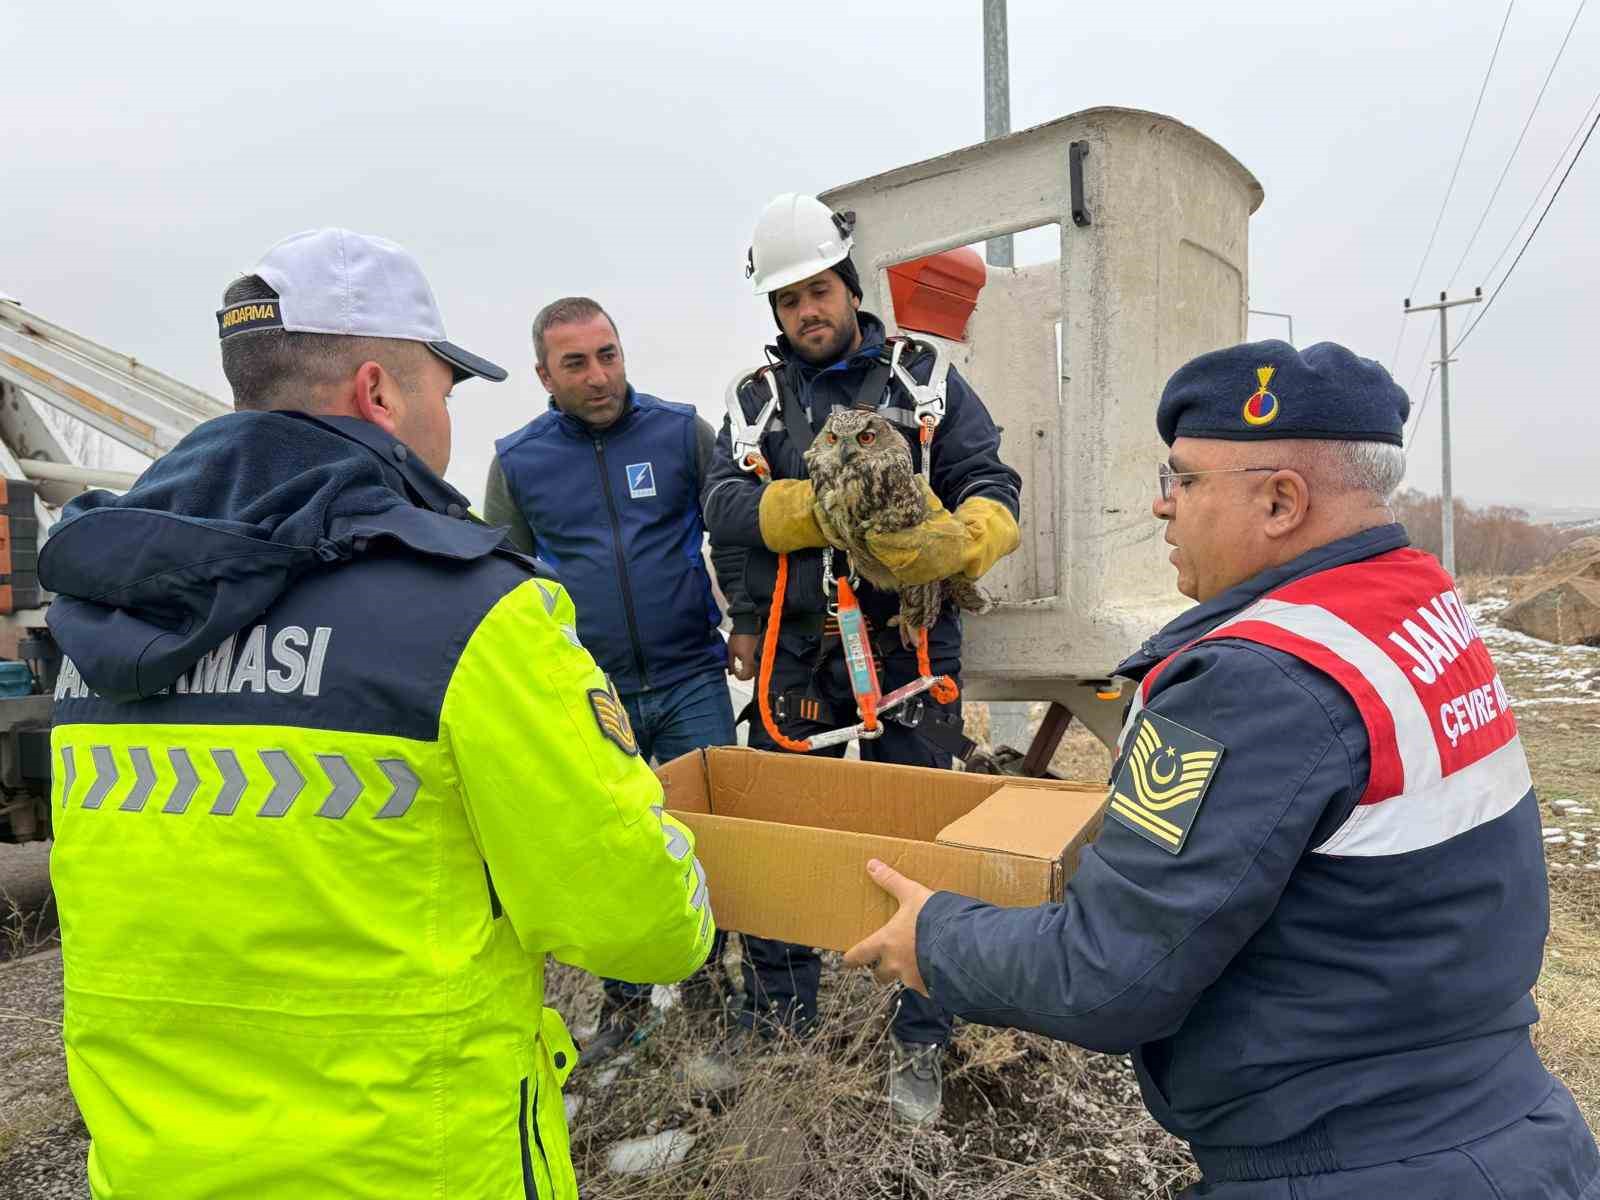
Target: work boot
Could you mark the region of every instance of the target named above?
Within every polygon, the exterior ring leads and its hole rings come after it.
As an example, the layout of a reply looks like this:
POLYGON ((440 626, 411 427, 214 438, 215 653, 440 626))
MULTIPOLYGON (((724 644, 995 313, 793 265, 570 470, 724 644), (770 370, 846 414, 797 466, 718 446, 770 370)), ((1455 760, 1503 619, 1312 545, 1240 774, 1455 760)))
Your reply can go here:
POLYGON ((581 1061, 587 1066, 597 1065, 611 1058, 630 1045, 642 1040, 646 1024, 651 1015, 650 993, 646 992, 643 996, 616 1002, 608 993, 603 1002, 598 1031, 582 1048, 581 1061))
POLYGON ((891 1064, 888 1092, 889 1103, 895 1116, 913 1125, 926 1125, 938 1117, 942 1102, 942 1063, 943 1047, 936 1044, 905 1043, 891 1034, 891 1064))
POLYGON ((727 989, 720 961, 715 961, 708 964, 678 985, 679 999, 685 1010, 691 1013, 720 1013, 726 1008, 727 989))

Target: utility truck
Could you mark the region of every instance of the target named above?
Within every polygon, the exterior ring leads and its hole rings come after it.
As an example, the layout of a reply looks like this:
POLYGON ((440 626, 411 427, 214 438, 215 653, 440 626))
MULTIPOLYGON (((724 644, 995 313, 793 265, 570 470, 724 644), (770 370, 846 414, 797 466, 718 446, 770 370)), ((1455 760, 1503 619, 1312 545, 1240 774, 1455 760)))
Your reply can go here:
POLYGON ((89 487, 128 488, 134 475, 85 467, 32 403, 34 399, 151 459, 161 456, 198 423, 232 410, 219 400, 36 315, 8 297, 0 296, 0 843, 43 839, 50 835, 50 716, 60 655, 44 623, 48 595, 40 590, 37 573, 38 548, 65 502, 89 487))

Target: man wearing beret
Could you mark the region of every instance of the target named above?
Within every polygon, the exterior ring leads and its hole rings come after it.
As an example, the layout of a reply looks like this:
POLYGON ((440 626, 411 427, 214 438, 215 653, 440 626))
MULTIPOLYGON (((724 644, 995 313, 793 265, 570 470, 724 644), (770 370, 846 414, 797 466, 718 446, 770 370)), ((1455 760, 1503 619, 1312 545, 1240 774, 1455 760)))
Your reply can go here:
POLYGON ((1205 1180, 1187 1195, 1328 1200, 1600 1197, 1600 1152, 1567 1090, 1544 1069, 1528 1038, 1549 910, 1539 814, 1509 698, 1451 578, 1394 523, 1387 499, 1403 477, 1402 432, 1409 401, 1380 365, 1327 342, 1304 350, 1273 340, 1204 354, 1170 379, 1156 418, 1171 458, 1161 466, 1154 515, 1164 521, 1181 592, 1198 602, 1117 669, 1138 685, 1119 747, 1104 827, 1058 904, 1007 910, 924 888, 875 861, 868 872, 901 902, 895 918, 846 957, 916 989, 967 1020, 1024 1028, 1106 1052, 1131 1052, 1145 1100, 1162 1125, 1190 1143, 1205 1180))

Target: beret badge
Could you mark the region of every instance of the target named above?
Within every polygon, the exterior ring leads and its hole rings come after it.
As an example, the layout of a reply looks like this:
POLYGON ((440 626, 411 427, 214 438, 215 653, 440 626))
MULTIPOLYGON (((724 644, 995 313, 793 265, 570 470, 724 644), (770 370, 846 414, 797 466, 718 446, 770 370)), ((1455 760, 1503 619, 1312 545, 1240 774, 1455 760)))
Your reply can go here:
POLYGON ((1277 369, 1273 366, 1263 366, 1256 369, 1259 387, 1244 403, 1241 415, 1246 424, 1255 427, 1269 425, 1279 417, 1281 407, 1278 398, 1267 388, 1277 369))

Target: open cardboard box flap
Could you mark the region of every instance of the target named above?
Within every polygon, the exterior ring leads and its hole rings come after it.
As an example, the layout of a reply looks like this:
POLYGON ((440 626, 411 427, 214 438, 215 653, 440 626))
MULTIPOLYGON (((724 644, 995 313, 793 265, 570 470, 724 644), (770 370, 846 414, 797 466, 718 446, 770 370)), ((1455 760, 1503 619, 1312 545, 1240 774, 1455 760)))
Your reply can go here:
POLYGON ((1023 784, 1009 784, 998 789, 964 815, 951 822, 935 836, 940 844, 1001 851, 1029 858, 1056 861, 1073 848, 1087 826, 1097 817, 1105 796, 1100 788, 1092 792, 1064 792, 1023 784))
POLYGON ((1003 905, 1031 905, 1058 898, 1080 851, 1099 827, 1105 791, 1102 786, 1028 780, 730 748, 698 751, 658 768, 668 809, 694 832, 719 928, 836 950, 847 949, 892 917, 896 906, 864 873, 867 860, 876 857, 935 890, 948 890, 1003 905))

